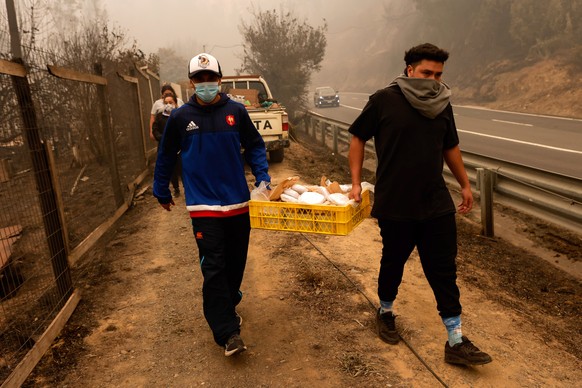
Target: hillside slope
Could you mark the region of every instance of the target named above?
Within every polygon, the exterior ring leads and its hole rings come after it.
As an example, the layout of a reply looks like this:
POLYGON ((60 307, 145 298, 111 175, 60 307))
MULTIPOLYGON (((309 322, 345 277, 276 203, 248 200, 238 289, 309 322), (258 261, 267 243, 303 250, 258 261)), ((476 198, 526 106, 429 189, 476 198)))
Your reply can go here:
MULTIPOLYGON (((565 65, 558 59, 549 59, 526 65, 505 61, 489 66, 478 79, 473 77, 473 81, 457 82, 460 77, 448 73, 445 66, 445 78, 453 90, 452 102, 456 104, 482 106, 487 108, 534 114, 558 116, 582 119, 582 73, 574 69, 572 65, 565 65)), ((388 76, 386 71, 369 71, 363 77, 355 71, 336 70, 329 60, 329 66, 322 69, 321 73, 315 74, 313 78, 313 86, 329 85, 341 91, 372 93, 388 84, 397 74, 388 76)))
POLYGON ((502 110, 577 118, 582 118, 582 75, 569 66, 563 66, 558 59, 549 59, 514 70, 499 72, 495 68, 491 68, 481 80, 481 85, 462 89, 453 87, 454 102, 460 104, 473 104, 502 110))

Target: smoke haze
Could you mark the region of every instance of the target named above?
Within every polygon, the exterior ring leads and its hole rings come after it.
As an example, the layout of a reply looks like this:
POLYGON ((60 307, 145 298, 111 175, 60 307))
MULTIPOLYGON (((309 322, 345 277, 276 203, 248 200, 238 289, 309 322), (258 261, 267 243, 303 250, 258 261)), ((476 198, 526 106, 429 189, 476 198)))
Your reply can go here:
POLYGON ((231 74, 240 66, 242 51, 242 39, 239 30, 242 21, 249 23, 252 19, 252 13, 273 9, 279 12, 291 12, 300 20, 307 20, 309 24, 315 27, 328 23, 328 46, 321 72, 314 74, 314 83, 326 83, 337 84, 349 81, 349 79, 338 80, 326 73, 335 73, 338 69, 345 75, 346 66, 357 66, 366 63, 366 57, 355 58, 369 51, 387 51, 388 47, 378 48, 362 37, 375 37, 377 31, 385 25, 384 13, 387 6, 398 8, 404 1, 398 0, 389 1, 367 0, 353 1, 319 0, 306 1, 292 0, 272 0, 268 2, 229 0, 188 1, 168 0, 161 2, 147 0, 101 0, 110 22, 122 28, 130 38, 135 38, 140 48, 147 53, 157 53, 160 48, 172 49, 186 61, 199 52, 205 51, 217 56, 225 74, 231 74))
MULTIPOLYGON (((260 11, 274 10, 281 14, 291 12, 300 22, 305 21, 315 28, 327 23, 327 47, 320 71, 311 75, 311 86, 331 86, 339 90, 370 93, 386 85, 404 69, 404 50, 421 43, 429 42, 448 50, 451 54, 445 69, 444 79, 456 89, 454 95, 478 102, 492 102, 502 97, 498 93, 504 90, 506 95, 516 88, 503 86, 518 76, 514 73, 522 69, 526 74, 541 71, 545 80, 549 74, 543 71, 543 62, 552 61, 548 66, 557 66, 559 71, 578 75, 582 56, 582 0, 546 2, 538 0, 428 0, 272 0, 267 2, 250 0, 169 0, 162 2, 147 0, 100 0, 111 22, 123 28, 128 36, 136 39, 140 48, 148 54, 166 48, 174 51, 176 55, 165 59, 184 67, 170 76, 165 71, 164 57, 160 58, 161 75, 171 78, 185 74, 187 61, 202 50, 218 57, 225 74, 232 74, 240 67, 243 48, 239 28, 243 22, 249 24, 260 11)), ((576 93, 576 83, 561 80, 554 70, 548 84, 576 93)), ((562 92, 544 94, 550 101, 566 94, 562 92)))

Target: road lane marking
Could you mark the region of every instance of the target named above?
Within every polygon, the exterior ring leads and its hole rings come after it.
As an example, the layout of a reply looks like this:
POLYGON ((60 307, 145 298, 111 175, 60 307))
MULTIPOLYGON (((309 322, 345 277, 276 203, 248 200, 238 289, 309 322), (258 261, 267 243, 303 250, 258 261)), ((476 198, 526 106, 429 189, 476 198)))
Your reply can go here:
POLYGON ((582 151, 573 150, 550 146, 545 145, 536 143, 529 142, 513 139, 507 138, 491 135, 479 133, 478 132, 468 131, 457 128, 457 131, 470 134, 487 137, 496 139, 501 140, 523 144, 545 148, 565 152, 573 153, 582 155, 582 151))
POLYGON ((502 120, 494 119, 490 119, 495 122, 496 122, 512 124, 516 125, 520 125, 524 126, 533 127, 533 125, 531 124, 515 122, 502 120))
POLYGON ((364 95, 369 96, 374 93, 369 93, 353 92, 340 92, 340 96, 342 94, 351 94, 364 95))
POLYGON ((342 104, 339 105, 346 108, 348 108, 360 111, 364 110, 362 108, 358 108, 342 104))
POLYGON ((510 114, 529 116, 534 117, 538 117, 555 119, 573 121, 582 121, 582 119, 548 115, 538 114, 519 112, 506 111, 476 106, 466 105, 460 105, 454 104, 453 107, 468 108, 466 109, 484 110, 493 112, 508 113, 512 113, 510 114))

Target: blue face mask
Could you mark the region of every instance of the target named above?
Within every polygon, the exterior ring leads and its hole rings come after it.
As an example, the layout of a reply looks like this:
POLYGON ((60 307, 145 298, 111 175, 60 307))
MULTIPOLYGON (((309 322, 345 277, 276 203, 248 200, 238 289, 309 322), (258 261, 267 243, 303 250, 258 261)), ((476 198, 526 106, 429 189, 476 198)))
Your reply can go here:
POLYGON ((204 102, 209 103, 213 101, 219 91, 219 87, 218 82, 204 82, 195 84, 196 95, 204 102))

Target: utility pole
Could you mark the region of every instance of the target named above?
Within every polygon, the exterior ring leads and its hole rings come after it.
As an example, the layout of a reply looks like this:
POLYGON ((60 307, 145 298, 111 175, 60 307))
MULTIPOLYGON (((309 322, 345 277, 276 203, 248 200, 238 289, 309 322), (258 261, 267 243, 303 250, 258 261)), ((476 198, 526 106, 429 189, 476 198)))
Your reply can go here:
POLYGON ((20 39, 17 22, 16 11, 14 3, 14 0, 6 0, 7 15, 9 27, 10 36, 11 40, 11 47, 12 57, 22 59, 22 52, 20 39))

